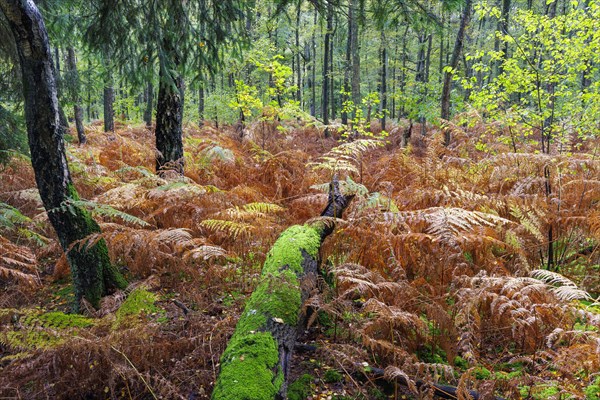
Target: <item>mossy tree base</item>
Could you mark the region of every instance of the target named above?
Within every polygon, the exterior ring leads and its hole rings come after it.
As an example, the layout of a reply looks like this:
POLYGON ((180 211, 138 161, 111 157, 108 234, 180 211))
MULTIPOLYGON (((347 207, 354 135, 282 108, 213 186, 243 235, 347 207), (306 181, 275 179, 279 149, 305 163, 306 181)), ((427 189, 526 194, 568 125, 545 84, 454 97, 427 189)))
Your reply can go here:
MULTIPOLYGON (((298 333, 305 323, 302 311, 302 305, 315 285, 318 271, 318 254, 322 241, 332 230, 330 225, 319 223, 293 226, 282 233, 269 252, 264 265, 260 283, 248 301, 226 350, 221 358, 221 370, 212 395, 212 400, 261 400, 286 398, 287 382, 292 354, 298 333)), ((330 188, 329 203, 322 216, 340 217, 352 197, 340 195, 336 178, 330 188)))
POLYGON ((25 104, 25 115, 31 159, 40 196, 63 249, 67 255, 72 271, 77 303, 74 307, 79 308, 79 300, 84 297, 94 306, 98 306, 101 296, 107 293, 107 289, 111 286, 123 288, 127 283, 110 262, 105 242, 101 240, 90 246, 80 245, 88 236, 100 233, 100 229, 88 212, 69 203, 69 199, 79 199, 73 186, 66 158, 63 131, 59 123, 59 107, 57 99, 57 91, 48 36, 41 16, 34 2, 22 0, 0 0, 0 11, 4 16, 13 35, 20 62, 25 104))

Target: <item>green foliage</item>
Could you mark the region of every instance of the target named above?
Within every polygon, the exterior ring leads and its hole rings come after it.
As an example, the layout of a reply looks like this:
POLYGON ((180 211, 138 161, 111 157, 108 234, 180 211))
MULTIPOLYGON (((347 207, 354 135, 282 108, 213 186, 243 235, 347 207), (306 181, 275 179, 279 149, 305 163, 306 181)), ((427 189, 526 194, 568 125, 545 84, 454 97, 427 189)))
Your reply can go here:
POLYGON ((24 121, 22 117, 18 114, 10 111, 2 105, 1 98, 0 96, 0 165, 9 162, 13 152, 24 154, 28 154, 27 140, 24 121))
POLYGON ((39 309, 22 309, 18 310, 10 309, 0 309, 0 320, 5 327, 0 332, 0 343, 10 349, 18 351, 28 351, 40 349, 48 349, 54 347, 63 343, 70 339, 78 329, 94 326, 95 320, 75 314, 65 314, 61 312, 51 312, 45 313, 39 309), (7 325, 7 321, 11 323, 11 326, 7 325))
POLYGON ((0 233, 5 233, 15 234, 19 237, 28 239, 41 246, 47 243, 49 239, 41 235, 34 230, 35 224, 30 218, 24 215, 17 209, 7 204, 0 201, 0 233))
POLYGON ((119 219, 127 223, 144 227, 150 226, 149 224, 143 220, 130 214, 118 210, 108 205, 86 200, 82 200, 70 198, 66 201, 63 204, 60 208, 63 211, 68 211, 75 215, 77 207, 78 208, 87 210, 93 214, 115 219, 119 219))
MULTIPOLYGON (((467 60, 474 62, 473 68, 487 79, 493 72, 492 64, 501 62, 501 73, 496 77, 492 76, 490 84, 480 87, 476 76, 461 79, 464 89, 474 90, 471 98, 475 107, 485 111, 485 115, 491 120, 501 121, 509 126, 523 125, 528 127, 524 134, 525 138, 537 129, 545 133, 545 139, 554 139, 558 142, 568 139, 569 134, 578 134, 582 139, 596 131, 595 126, 600 109, 600 87, 596 84, 582 86, 583 77, 592 78, 596 73, 599 60, 598 42, 593 39, 597 33, 596 21, 600 18, 600 5, 596 2, 590 2, 588 8, 578 7, 576 1, 564 15, 550 16, 532 10, 517 9, 511 17, 512 28, 509 34, 496 32, 496 38, 515 49, 510 58, 503 58, 503 51, 480 49, 467 55, 467 60)), ((480 18, 498 17, 500 12, 497 7, 490 6, 483 2, 477 6, 476 13, 480 18)))
POLYGON ((159 299, 156 295, 142 288, 135 288, 128 296, 124 303, 119 308, 116 313, 115 327, 125 326, 138 320, 137 317, 143 313, 146 315, 158 312, 160 309, 154 303, 159 299))
POLYGON ((584 390, 586 397, 587 400, 600 400, 600 376, 596 376, 596 377, 592 383, 587 387, 584 390))
POLYGON ((289 400, 305 400, 311 393, 311 385, 314 378, 308 374, 304 374, 289 385, 287 395, 289 400))
POLYGON ((327 370, 326 370, 323 376, 323 378, 324 382, 329 383, 335 383, 343 381, 343 375, 338 371, 334 369, 329 369, 327 370))
POLYGON ((229 106, 234 109, 240 110, 246 118, 250 118, 262 109, 263 105, 262 101, 258 97, 258 90, 256 87, 247 85, 241 80, 235 80, 236 90, 236 98, 228 104, 229 106))

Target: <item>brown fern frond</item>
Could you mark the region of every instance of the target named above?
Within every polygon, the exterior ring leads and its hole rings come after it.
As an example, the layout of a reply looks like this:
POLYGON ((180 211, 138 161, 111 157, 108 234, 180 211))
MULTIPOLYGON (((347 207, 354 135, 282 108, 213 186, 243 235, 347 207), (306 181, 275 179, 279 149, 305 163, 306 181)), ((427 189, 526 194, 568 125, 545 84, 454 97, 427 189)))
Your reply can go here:
POLYGON ((13 280, 30 287, 34 287, 39 286, 40 282, 37 267, 38 262, 36 256, 28 248, 14 244, 2 236, 0 236, 0 277, 4 280, 13 280))

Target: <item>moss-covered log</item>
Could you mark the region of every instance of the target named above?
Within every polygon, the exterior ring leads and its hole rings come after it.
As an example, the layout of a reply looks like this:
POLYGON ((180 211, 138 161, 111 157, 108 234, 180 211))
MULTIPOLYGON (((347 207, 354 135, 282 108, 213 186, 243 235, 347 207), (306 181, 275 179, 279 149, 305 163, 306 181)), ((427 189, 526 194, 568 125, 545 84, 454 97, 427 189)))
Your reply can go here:
MULTIPOLYGON (((302 313, 302 305, 315 285, 318 269, 318 254, 322 241, 332 230, 331 224, 322 222, 293 226, 283 232, 268 253, 263 269, 260 283, 248 301, 226 350, 221 358, 221 370, 212 395, 213 400, 243 400, 284 399, 287 388, 287 381, 292 354, 298 333, 304 325, 305 319, 302 313)), ((337 182, 335 178, 330 188, 329 202, 322 216, 340 217, 352 197, 340 195, 337 182)))

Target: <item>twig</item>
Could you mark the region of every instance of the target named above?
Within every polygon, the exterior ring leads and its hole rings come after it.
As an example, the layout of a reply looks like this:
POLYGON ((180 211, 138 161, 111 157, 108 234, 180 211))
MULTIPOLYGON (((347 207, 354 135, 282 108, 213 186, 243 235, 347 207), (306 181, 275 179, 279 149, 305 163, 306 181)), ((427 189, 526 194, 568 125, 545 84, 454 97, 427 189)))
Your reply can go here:
POLYGON ((155 394, 150 386, 136 367, 132 362, 127 356, 127 355, 122 352, 113 346, 111 344, 111 349, 123 356, 129 364, 134 370, 146 386, 152 396, 155 400, 159 400, 155 394))

